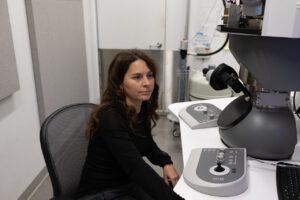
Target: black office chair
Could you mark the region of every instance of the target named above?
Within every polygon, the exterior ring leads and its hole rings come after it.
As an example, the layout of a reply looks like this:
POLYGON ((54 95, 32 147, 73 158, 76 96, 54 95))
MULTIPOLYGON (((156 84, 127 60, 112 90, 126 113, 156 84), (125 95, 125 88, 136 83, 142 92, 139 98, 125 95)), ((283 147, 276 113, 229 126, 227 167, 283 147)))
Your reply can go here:
POLYGON ((88 141, 84 135, 86 125, 92 111, 96 105, 89 103, 83 103, 79 104, 74 104, 63 107, 54 112, 43 122, 40 133, 40 137, 41 147, 52 184, 54 196, 51 200, 64 199, 73 199, 77 189, 80 180, 81 172, 85 159, 87 151, 88 141))

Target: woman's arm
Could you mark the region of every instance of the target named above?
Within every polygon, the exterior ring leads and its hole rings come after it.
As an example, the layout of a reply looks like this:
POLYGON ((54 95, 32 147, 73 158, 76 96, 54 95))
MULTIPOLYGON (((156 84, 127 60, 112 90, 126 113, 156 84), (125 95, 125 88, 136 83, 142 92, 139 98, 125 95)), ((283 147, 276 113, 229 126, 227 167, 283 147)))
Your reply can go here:
POLYGON ((163 169, 163 177, 166 184, 169 185, 169 181, 171 181, 173 187, 176 185, 179 179, 179 176, 176 170, 173 165, 173 163, 169 155, 165 152, 160 149, 159 148, 153 139, 152 136, 150 136, 148 142, 149 140, 149 146, 150 148, 148 149, 146 157, 154 164, 161 166, 163 169))
POLYGON ((161 178, 142 158, 139 152, 133 142, 129 134, 131 134, 126 118, 117 110, 112 109, 104 115, 106 116, 102 116, 100 121, 101 131, 101 136, 100 138, 104 140, 112 155, 120 166, 123 171, 136 183, 142 187, 145 191, 155 199, 160 200, 171 200, 182 199, 181 197, 171 190, 169 186, 167 186, 161 178))
POLYGON ((173 163, 170 156, 165 152, 160 149, 155 142, 152 137, 153 136, 149 136, 147 139, 147 143, 148 149, 146 155, 146 156, 153 164, 158 165, 162 167, 163 167, 168 164, 173 164, 173 163))
POLYGON ((163 176, 165 183, 169 185, 169 180, 174 188, 177 183, 179 179, 179 176, 176 170, 173 165, 174 164, 168 164, 163 167, 163 176))

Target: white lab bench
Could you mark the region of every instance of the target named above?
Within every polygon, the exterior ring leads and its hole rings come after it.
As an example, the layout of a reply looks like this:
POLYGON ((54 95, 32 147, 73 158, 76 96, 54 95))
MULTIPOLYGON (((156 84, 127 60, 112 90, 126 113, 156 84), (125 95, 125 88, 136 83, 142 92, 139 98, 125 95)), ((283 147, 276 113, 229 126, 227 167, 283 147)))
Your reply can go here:
MULTIPOLYGON (((186 184, 182 175, 174 190, 187 200, 208 200, 215 199, 238 200, 242 200, 246 199, 249 200, 260 199, 277 200, 276 175, 276 168, 275 166, 263 163, 253 160, 248 160, 248 180, 249 178, 248 188, 245 192, 239 195, 230 197, 222 197, 212 196, 205 194, 199 192, 193 189, 186 184)), ((183 159, 184 166, 186 165, 189 155, 192 149, 197 148, 215 148, 226 147, 221 141, 219 136, 218 127, 211 128, 199 129, 192 130, 178 115, 180 110, 190 105, 197 103, 209 103, 213 104, 222 110, 235 98, 222 98, 224 99, 219 99, 187 102, 170 104, 168 108, 171 113, 178 117, 180 125, 183 159)))

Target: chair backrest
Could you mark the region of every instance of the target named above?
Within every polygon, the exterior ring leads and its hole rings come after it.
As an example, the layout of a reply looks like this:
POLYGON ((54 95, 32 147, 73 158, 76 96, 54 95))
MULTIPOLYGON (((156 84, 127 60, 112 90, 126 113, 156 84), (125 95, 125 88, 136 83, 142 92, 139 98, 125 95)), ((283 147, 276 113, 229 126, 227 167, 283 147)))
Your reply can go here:
POLYGON ((80 104, 74 104, 63 107, 54 112, 43 122, 40 133, 40 138, 41 146, 44 157, 51 181, 53 188, 54 197, 66 196, 73 197, 76 192, 80 179, 82 169, 85 159, 87 151, 88 141, 84 135, 86 125, 92 111, 96 105, 89 103, 82 103, 80 104))

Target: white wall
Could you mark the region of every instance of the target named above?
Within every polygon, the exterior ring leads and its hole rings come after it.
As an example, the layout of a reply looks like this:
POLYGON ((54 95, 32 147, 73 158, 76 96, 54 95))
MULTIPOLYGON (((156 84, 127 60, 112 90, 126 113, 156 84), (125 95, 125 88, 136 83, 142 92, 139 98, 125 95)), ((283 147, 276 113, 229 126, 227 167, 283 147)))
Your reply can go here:
POLYGON ((39 123, 36 96, 34 81, 30 47, 29 42, 25 8, 24 0, 8 0, 8 5, 11 23, 18 73, 20 84, 20 90, 9 97, 0 102, 0 156, 1 160, 0 169, 0 199, 17 199, 33 180, 42 169, 45 166, 40 147, 39 138, 39 123))
POLYGON ((97 11, 96 7, 97 3, 96 0, 83 0, 83 10, 84 18, 85 34, 86 54, 87 62, 87 66, 89 90, 89 100, 90 102, 98 104, 100 101, 100 84, 99 77, 100 79, 99 70, 98 47, 98 42, 97 15, 97 11))
MULTIPOLYGON (((208 35, 209 40, 211 44, 211 51, 217 50, 220 46, 221 47, 225 40, 226 34, 218 32, 216 29, 216 25, 221 24, 221 19, 223 12, 223 5, 221 0, 213 0, 209 1, 203 0, 191 0, 190 5, 189 21, 188 30, 189 47, 189 51, 194 51, 193 46, 191 41, 197 32, 202 32, 208 35)), ((188 57, 188 63, 191 67, 191 72, 199 71, 201 72, 203 68, 211 64, 218 66, 220 64, 224 62, 232 67, 237 71, 239 71, 239 66, 227 47, 224 50, 218 53, 203 61, 199 57, 191 56, 188 57)))

